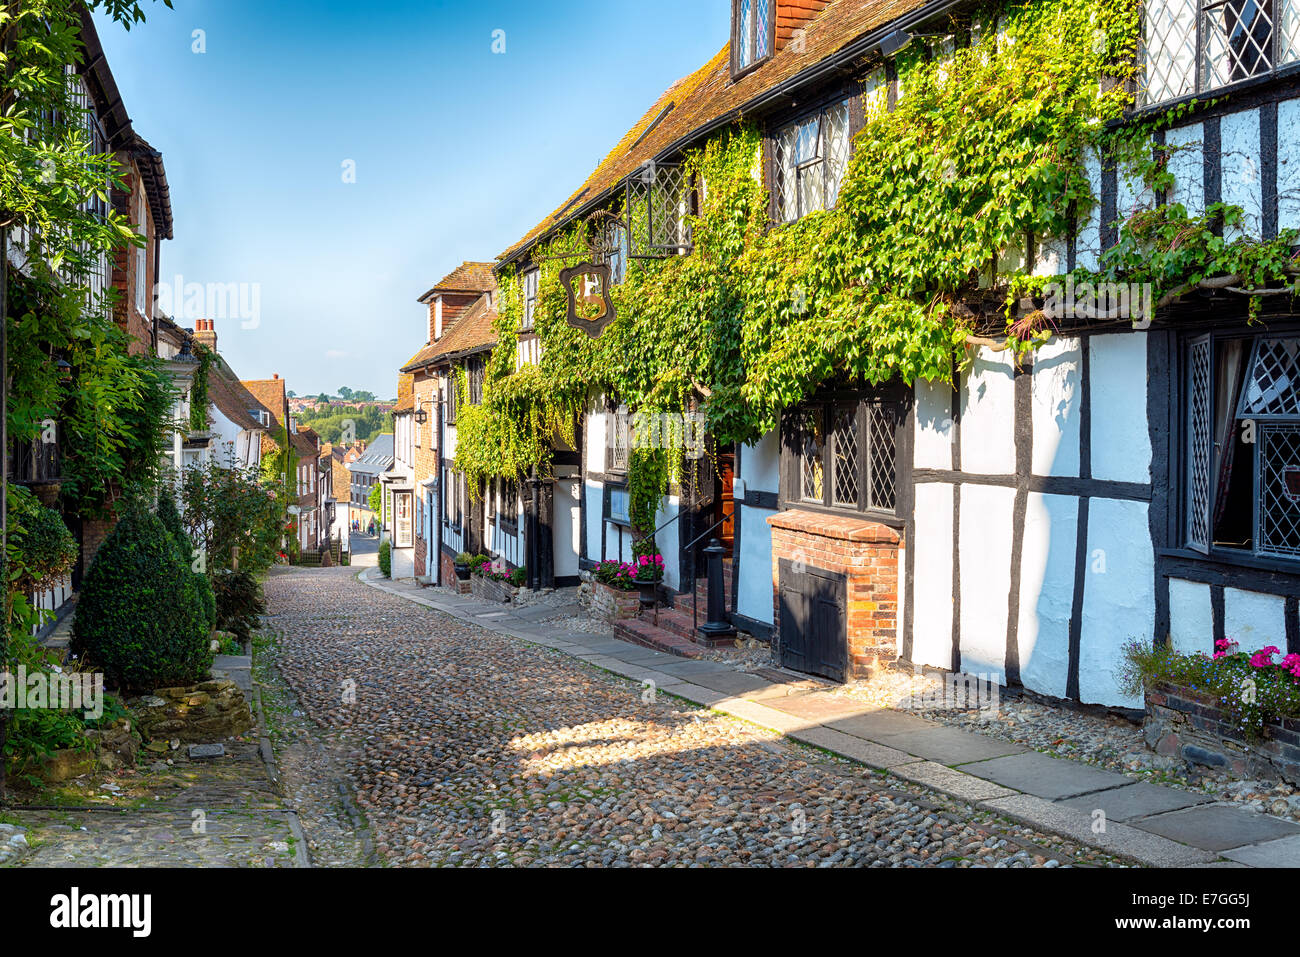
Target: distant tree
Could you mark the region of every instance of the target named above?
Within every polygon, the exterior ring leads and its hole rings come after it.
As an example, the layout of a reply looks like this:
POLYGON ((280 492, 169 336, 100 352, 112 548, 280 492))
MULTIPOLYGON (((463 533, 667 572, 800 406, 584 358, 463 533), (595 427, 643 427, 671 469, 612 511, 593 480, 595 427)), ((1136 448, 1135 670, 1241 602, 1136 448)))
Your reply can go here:
POLYGON ((373 402, 377 400, 374 393, 366 391, 353 392, 352 399, 361 402, 373 402))
POLYGON ((296 398, 297 396, 296 392, 290 389, 287 393, 288 398, 296 398))
POLYGON ((354 395, 354 391, 349 387, 345 386, 340 388, 336 391, 339 397, 346 400, 351 399, 354 395))
POLYGON ((323 405, 328 405, 332 401, 330 396, 326 393, 322 392, 317 398, 317 403, 323 405))

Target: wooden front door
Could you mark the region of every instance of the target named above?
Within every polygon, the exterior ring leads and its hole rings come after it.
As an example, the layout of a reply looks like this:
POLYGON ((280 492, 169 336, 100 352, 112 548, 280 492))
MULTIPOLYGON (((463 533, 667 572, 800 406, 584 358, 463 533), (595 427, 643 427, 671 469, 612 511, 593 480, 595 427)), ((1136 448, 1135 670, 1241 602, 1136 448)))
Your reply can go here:
POLYGON ((715 499, 714 510, 714 522, 721 522, 718 531, 718 537, 721 543, 727 550, 729 556, 734 555, 735 503, 733 498, 734 480, 734 453, 724 453, 718 455, 718 493, 715 499))
POLYGON ((847 579, 845 575, 812 568, 782 558, 779 568, 779 631, 781 663, 785 667, 804 673, 818 675, 840 682, 845 681, 848 670, 848 648, 846 618, 847 579))

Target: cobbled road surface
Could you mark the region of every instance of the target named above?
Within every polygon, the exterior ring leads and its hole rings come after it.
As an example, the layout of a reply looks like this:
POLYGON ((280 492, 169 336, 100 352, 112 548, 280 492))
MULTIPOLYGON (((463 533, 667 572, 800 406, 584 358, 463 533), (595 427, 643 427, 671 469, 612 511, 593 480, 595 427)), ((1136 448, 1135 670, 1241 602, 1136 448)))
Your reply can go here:
MULTIPOLYGON (((274 641, 268 654, 322 754, 329 753, 365 822, 373 863, 401 866, 1016 866, 1103 865, 1113 863, 1096 852, 996 818, 964 804, 660 693, 656 700, 643 700, 642 686, 568 656, 469 624, 359 583, 355 568, 275 570, 267 585, 274 641)), ((310 848, 322 833, 337 831, 337 805, 317 821, 309 799, 298 804, 310 848)), ((345 853, 318 854, 317 864, 357 863, 345 853)))

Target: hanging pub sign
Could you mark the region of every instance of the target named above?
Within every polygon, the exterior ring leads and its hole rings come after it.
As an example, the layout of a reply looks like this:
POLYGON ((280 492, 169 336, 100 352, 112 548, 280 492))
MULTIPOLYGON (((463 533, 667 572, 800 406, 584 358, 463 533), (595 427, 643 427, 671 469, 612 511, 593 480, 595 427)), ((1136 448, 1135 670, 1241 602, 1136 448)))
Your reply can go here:
POLYGON ((593 339, 599 338, 606 326, 617 317, 615 306, 609 294, 611 273, 610 265, 584 262, 560 271, 560 280, 566 294, 568 306, 567 320, 570 325, 581 330, 593 339))

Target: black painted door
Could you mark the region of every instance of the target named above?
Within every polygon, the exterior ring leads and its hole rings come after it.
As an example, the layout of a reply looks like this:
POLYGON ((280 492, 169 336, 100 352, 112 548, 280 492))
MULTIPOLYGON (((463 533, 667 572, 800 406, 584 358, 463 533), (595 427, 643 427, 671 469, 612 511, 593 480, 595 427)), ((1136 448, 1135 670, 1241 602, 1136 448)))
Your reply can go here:
POLYGON ((780 582, 779 601, 781 658, 783 666, 800 672, 822 676, 835 681, 845 682, 848 669, 848 649, 846 619, 847 580, 844 575, 813 568, 783 559, 780 563, 780 582))

